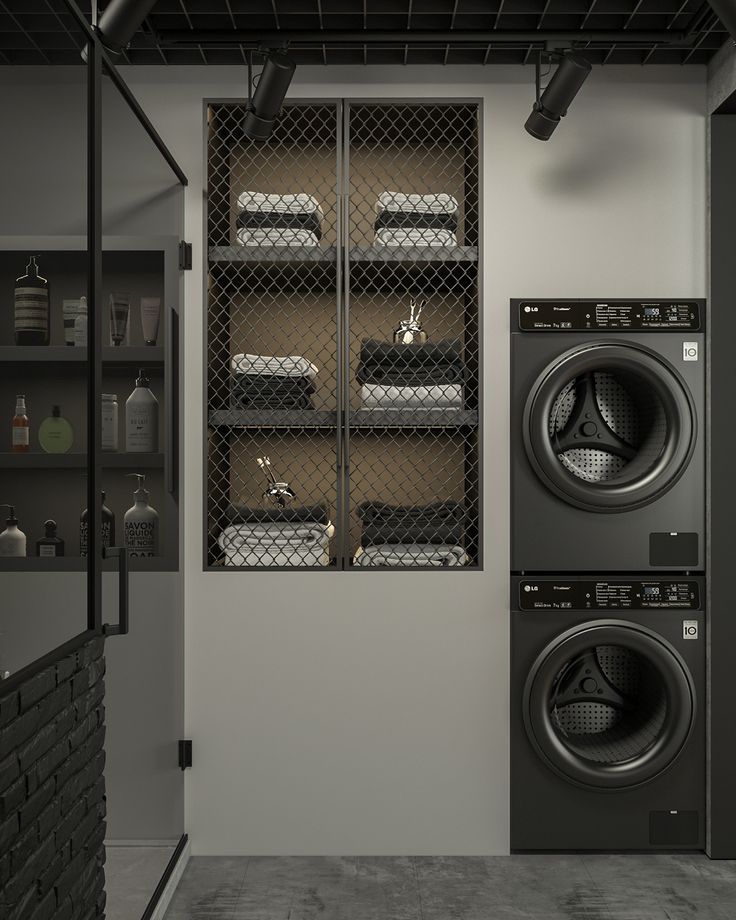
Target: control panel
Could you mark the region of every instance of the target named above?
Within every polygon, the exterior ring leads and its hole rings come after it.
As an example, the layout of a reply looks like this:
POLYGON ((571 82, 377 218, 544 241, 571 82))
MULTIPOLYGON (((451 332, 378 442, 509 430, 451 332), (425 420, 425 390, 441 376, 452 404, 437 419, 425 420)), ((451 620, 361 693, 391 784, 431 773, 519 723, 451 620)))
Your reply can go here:
POLYGON ((519 610, 601 610, 624 609, 634 610, 663 608, 700 610, 700 599, 699 582, 690 580, 667 580, 661 581, 629 580, 589 581, 563 580, 542 580, 534 579, 522 580, 519 585, 519 610))
POLYGON ((702 322, 701 303, 692 300, 652 301, 596 301, 592 300, 572 301, 521 301, 518 308, 519 326, 522 331, 612 331, 628 330, 651 331, 700 331, 702 322))

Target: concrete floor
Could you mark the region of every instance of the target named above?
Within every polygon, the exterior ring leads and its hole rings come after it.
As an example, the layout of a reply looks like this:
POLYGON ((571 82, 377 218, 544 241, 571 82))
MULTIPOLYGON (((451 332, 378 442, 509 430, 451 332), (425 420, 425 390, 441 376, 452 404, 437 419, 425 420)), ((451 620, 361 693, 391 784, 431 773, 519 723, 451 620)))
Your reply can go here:
POLYGON ((394 920, 734 920, 736 916, 736 862, 711 862, 704 856, 658 855, 511 856, 507 857, 331 858, 297 857, 192 857, 166 915, 166 920, 394 920))
POLYGON ((106 906, 106 920, 141 920, 142 915, 174 851, 174 846, 115 846, 107 845, 105 871, 107 901, 106 906))

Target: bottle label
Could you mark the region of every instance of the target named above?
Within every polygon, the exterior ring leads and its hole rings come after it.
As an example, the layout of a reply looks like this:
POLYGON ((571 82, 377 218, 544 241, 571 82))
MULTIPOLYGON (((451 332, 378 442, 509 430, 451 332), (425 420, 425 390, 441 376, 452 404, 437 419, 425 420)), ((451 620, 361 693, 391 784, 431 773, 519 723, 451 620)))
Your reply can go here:
POLYGON ((28 287, 17 287, 15 291, 15 332, 30 331, 39 331, 48 332, 49 311, 48 292, 46 288, 28 287))
POLYGON ((56 546, 52 544, 48 544, 39 546, 38 556, 43 557, 56 557, 56 546))
POLYGON ((24 426, 22 427, 13 427, 12 432, 12 446, 29 446, 29 427, 24 426))
MULTIPOLYGON (((88 522, 80 522, 80 556, 86 557, 88 554, 88 522)), ((103 548, 112 546, 111 533, 111 525, 109 521, 103 521, 101 528, 101 539, 103 548)))
POLYGON ((157 419, 147 406, 128 412, 126 447, 128 451, 153 452, 156 448, 156 429, 157 419))
POLYGON ((151 557, 155 555, 156 528, 155 523, 148 521, 134 521, 125 523, 125 543, 130 557, 151 557))
POLYGON ((102 450, 107 451, 117 451, 118 447, 118 413, 116 405, 103 403, 102 410, 101 442, 102 450))

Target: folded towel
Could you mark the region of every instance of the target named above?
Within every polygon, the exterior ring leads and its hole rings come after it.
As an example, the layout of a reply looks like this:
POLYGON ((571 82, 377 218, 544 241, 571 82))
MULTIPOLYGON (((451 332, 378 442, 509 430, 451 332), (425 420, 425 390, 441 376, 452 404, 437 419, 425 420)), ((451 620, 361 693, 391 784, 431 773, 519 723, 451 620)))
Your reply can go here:
POLYGON ((409 194, 392 191, 384 191, 379 196, 375 209, 379 213, 384 210, 411 211, 422 213, 455 213, 458 209, 458 202, 454 197, 446 193, 430 194, 409 194))
POLYGON ((421 524, 410 522, 396 522, 392 524, 387 522, 364 524, 361 536, 361 545, 365 547, 373 545, 418 543, 427 544, 459 544, 463 538, 463 527, 462 523, 449 522, 438 519, 421 524))
POLYGON ((463 566, 468 564, 469 558, 461 545, 431 545, 420 543, 416 544, 388 544, 380 546, 359 547, 352 562, 357 566, 377 566, 382 567, 391 566, 412 567, 416 566, 443 567, 463 566))
POLYGON ((231 403, 233 407, 251 410, 262 409, 314 409, 310 397, 315 391, 312 379, 304 377, 289 377, 255 374, 238 374, 231 380, 231 403))
POLYGON ((416 248, 421 247, 457 247, 457 238, 455 233, 442 229, 438 230, 428 229, 382 229, 377 231, 375 235, 375 246, 416 248))
POLYGON ((231 360, 231 367, 234 372, 246 375, 264 374, 277 377, 304 378, 314 379, 318 371, 318 367, 302 356, 287 356, 283 357, 246 354, 234 354, 231 360))
POLYGON ((447 521, 462 522, 465 516, 465 510, 463 504, 455 500, 444 500, 421 505, 395 505, 378 501, 364 501, 358 505, 357 512, 360 519, 365 523, 374 523, 380 521, 414 521, 419 523, 438 519, 447 521))
POLYGON ((224 530, 218 539, 219 546, 225 553, 225 564, 229 566, 329 566, 329 541, 334 532, 332 525, 284 524, 279 526, 270 524, 247 524, 230 526, 224 530))
POLYGON ((361 364, 356 371, 356 379, 358 383, 364 384, 403 387, 412 387, 457 384, 461 384, 464 377, 464 370, 462 366, 443 364, 414 370, 394 368, 386 365, 361 364))
POLYGON ((374 230, 403 228, 402 229, 420 228, 429 229, 445 229, 453 232, 457 232, 458 222, 456 214, 436 214, 388 210, 380 213, 374 223, 374 230))
POLYGON ((427 409, 443 410, 448 409, 461 409, 463 404, 463 386, 459 384, 420 386, 395 386, 375 384, 366 384, 361 387, 361 399, 363 407, 367 409, 379 408, 388 409, 394 408, 427 409))
POLYGON ((306 193, 292 194, 268 194, 250 191, 245 191, 238 196, 238 208, 247 211, 274 211, 282 213, 301 214, 317 213, 321 220, 324 216, 321 206, 316 198, 306 193))
POLYGON ((301 229, 259 229, 249 230, 241 228, 237 230, 237 239, 241 245, 251 247, 293 247, 312 248, 319 247, 319 240, 313 232, 301 229))
POLYGON ((361 343, 360 358, 362 363, 380 364, 409 369, 441 364, 455 364, 462 367, 462 342, 458 339, 448 339, 420 344, 399 344, 371 339, 363 339, 361 343))
POLYGON ((311 231, 318 240, 322 236, 320 215, 316 213, 306 214, 254 211, 242 211, 237 215, 236 226, 240 229, 250 231, 262 229, 282 230, 287 229, 311 231))
POLYGON ((297 524, 302 523, 329 525, 329 514, 327 506, 323 503, 307 506, 293 506, 285 508, 256 508, 230 503, 225 512, 225 517, 229 524, 297 524))

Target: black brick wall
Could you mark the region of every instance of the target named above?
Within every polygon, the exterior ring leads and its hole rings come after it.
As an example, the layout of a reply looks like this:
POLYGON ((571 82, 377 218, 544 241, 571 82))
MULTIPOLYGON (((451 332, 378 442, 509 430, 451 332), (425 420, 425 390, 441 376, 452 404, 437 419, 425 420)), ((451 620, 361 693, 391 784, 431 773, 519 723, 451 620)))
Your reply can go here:
POLYGON ((105 802, 104 769, 104 641, 97 638, 29 679, 5 696, 0 682, 0 920, 97 920, 105 914, 104 871, 105 802))

